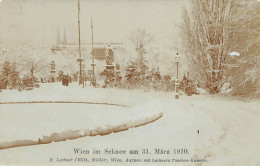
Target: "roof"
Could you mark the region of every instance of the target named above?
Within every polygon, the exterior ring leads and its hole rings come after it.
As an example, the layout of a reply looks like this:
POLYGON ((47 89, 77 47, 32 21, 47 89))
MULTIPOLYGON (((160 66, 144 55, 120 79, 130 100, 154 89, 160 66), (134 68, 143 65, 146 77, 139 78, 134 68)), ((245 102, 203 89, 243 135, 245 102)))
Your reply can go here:
POLYGON ((106 58, 106 48, 93 48, 93 52, 92 53, 96 59, 101 60, 105 60, 106 58))

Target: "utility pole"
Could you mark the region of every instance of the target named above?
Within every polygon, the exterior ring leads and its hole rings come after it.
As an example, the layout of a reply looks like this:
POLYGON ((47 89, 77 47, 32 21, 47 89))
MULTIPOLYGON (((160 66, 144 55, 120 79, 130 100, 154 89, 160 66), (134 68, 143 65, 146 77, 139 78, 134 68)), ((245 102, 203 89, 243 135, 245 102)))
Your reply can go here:
POLYGON ((79 84, 83 83, 82 82, 82 62, 81 51, 81 47, 80 32, 80 0, 78 0, 78 28, 79 42, 79 60, 78 58, 79 64, 79 71, 80 69, 79 74, 79 84))
POLYGON ((95 75, 94 70, 95 65, 94 60, 93 46, 93 27, 92 16, 91 19, 91 23, 92 37, 92 54, 93 58, 92 56, 93 64, 92 63, 93 70, 93 77, 95 75))
POLYGON ((83 79, 82 84, 84 89, 85 83, 85 69, 84 71, 85 65, 83 63, 82 67, 83 69, 82 70, 83 74, 83 78, 82 76, 83 79))

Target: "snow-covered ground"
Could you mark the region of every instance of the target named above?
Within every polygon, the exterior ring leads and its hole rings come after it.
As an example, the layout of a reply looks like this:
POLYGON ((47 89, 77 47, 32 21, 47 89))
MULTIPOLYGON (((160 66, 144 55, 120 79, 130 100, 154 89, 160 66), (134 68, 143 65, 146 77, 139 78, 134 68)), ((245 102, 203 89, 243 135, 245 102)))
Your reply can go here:
POLYGON ((159 112, 163 113, 163 117, 152 123, 125 131, 102 136, 88 137, 47 144, 0 150, 0 164, 9 165, 122 165, 201 165, 220 166, 242 165, 256 166, 260 165, 260 135, 259 128, 260 120, 260 101, 250 101, 246 102, 226 97, 214 97, 206 95, 188 97, 182 95, 179 100, 174 99, 174 94, 162 92, 152 92, 146 93, 139 90, 132 91, 115 89, 100 89, 88 87, 84 89, 73 84, 68 87, 62 86, 59 84, 42 84, 40 88, 32 91, 27 91, 19 92, 15 90, 9 91, 4 91, 0 93, 0 102, 57 101, 84 101, 96 103, 108 103, 112 104, 125 105, 126 107, 112 105, 86 104, 37 104, 0 104, 0 110, 1 114, 0 119, 0 143, 7 140, 25 138, 29 136, 39 137, 39 135, 62 130, 84 128, 86 124, 91 124, 88 128, 104 127, 108 125, 128 122, 133 121, 151 116, 159 112), (160 159, 207 159, 207 162, 199 163, 187 163, 175 162, 171 163, 161 162, 142 162, 132 163, 112 162, 110 157, 120 158, 125 161, 128 158, 144 159, 149 158, 160 159), (144 149, 148 149, 152 154, 133 154, 129 155, 103 154, 104 148, 113 149, 119 149, 128 151, 136 149, 140 152, 144 149), (78 162, 49 162, 50 158, 69 158, 76 158, 81 157, 88 158, 90 162, 86 162, 82 163, 78 162), (74 154, 74 148, 90 149, 90 154, 74 154), (169 150, 171 154, 153 154, 155 149, 160 149, 169 150), (174 154, 174 149, 186 149, 187 147, 189 154, 174 154), (108 162, 91 162, 92 157, 108 159, 108 162), (92 154, 92 149, 97 149, 101 150, 101 154, 92 154), (60 119, 55 115, 61 115, 67 119, 60 119), (100 119, 94 123, 89 123, 95 119, 100 119), (22 120, 18 124, 15 119, 22 120), (37 110, 32 109, 37 105, 37 110), (38 131, 39 126, 43 129, 38 131), (27 134, 30 128, 31 133, 27 134), (86 118, 88 122, 83 122, 86 118))
POLYGON ((92 131, 101 128, 105 129, 114 126, 118 126, 126 124, 130 127, 134 125, 135 121, 143 120, 144 122, 151 117, 159 114, 160 109, 158 109, 156 103, 148 105, 128 108, 108 105, 92 104, 76 104, 78 103, 71 104, 47 103, 41 104, 37 103, 35 104, 9 104, 1 105, 0 110, 1 115, 0 119, 1 123, 0 130, 0 144, 6 142, 10 142, 18 140, 28 140, 37 141, 45 136, 49 136, 54 133, 62 133, 69 130, 83 130, 81 131, 87 130, 92 131), (145 110, 149 109, 149 111, 145 110))

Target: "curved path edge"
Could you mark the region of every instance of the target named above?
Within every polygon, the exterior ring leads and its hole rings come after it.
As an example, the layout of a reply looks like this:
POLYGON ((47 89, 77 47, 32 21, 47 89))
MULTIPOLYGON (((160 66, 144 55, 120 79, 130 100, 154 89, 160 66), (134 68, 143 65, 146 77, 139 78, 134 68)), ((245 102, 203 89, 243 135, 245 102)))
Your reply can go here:
POLYGON ((79 101, 30 101, 26 102, 20 101, 18 102, 0 102, 0 104, 39 104, 44 103, 42 104, 51 103, 49 104, 55 103, 53 104, 57 103, 60 104, 67 103, 71 104, 70 103, 74 104, 72 103, 79 104, 97 104, 108 105, 119 106, 123 107, 127 107, 129 106, 118 104, 109 103, 101 102, 87 102, 81 101, 83 102, 79 101))
POLYGON ((0 150, 5 149, 18 147, 27 146, 37 145, 44 144, 48 144, 53 142, 57 142, 75 139, 88 136, 95 136, 99 135, 102 136, 110 134, 128 130, 128 129, 133 128, 139 127, 153 122, 159 119, 163 116, 163 113, 159 113, 145 119, 141 119, 134 122, 131 122, 118 125, 114 126, 108 126, 107 128, 103 129, 104 128, 100 128, 93 130, 68 130, 61 133, 54 133, 49 136, 43 136, 43 138, 39 138, 38 141, 28 140, 20 140, 0 143, 0 150))

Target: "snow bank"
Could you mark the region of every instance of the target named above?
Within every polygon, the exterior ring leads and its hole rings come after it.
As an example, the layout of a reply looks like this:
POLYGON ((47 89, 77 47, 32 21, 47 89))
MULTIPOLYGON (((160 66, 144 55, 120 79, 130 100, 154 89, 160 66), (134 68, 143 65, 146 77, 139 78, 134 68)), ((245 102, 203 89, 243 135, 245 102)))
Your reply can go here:
POLYGON ((35 144, 29 141, 43 142, 44 139, 49 139, 48 136, 53 137, 54 132, 59 135, 65 134, 69 135, 69 133, 74 134, 72 137, 79 137, 78 131, 86 131, 82 136, 93 135, 101 135, 106 133, 117 132, 117 130, 121 130, 120 127, 125 126, 126 129, 146 124, 162 116, 156 102, 144 105, 130 108, 126 108, 115 106, 95 104, 83 104, 68 104, 64 103, 60 104, 55 103, 53 104, 43 104, 25 104, 5 105, 1 105, 0 115, 2 115, 0 118, 1 125, 0 126, 0 144, 3 148, 7 142, 15 142, 19 144, 21 143, 17 140, 28 140, 27 144, 35 144))

